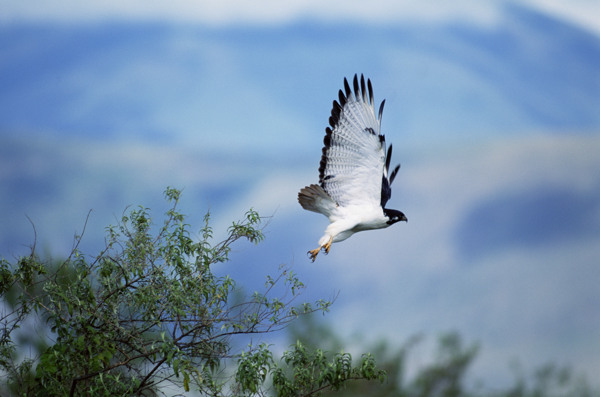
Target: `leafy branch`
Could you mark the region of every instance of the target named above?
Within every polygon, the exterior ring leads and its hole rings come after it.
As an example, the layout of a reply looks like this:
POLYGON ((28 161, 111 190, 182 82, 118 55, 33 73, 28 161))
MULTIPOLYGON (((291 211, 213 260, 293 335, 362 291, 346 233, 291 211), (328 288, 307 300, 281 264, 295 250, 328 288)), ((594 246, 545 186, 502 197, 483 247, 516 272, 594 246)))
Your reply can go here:
MULTIPOLYGON (((1 316, 0 369, 7 375, 9 392, 28 395, 40 390, 53 395, 125 395, 154 393, 167 383, 187 391, 193 389, 211 395, 224 395, 225 386, 251 394, 261 393, 267 374, 273 375, 274 390, 302 389, 307 393, 311 392, 306 384, 278 386, 282 373, 276 369, 266 345, 243 352, 233 351, 232 337, 271 333, 283 329, 301 315, 317 311, 328 312, 333 300, 319 300, 313 303, 295 303, 305 286, 289 267, 280 267, 275 277, 267 276, 263 291, 257 291, 243 299, 231 299, 237 289, 236 282, 228 276, 216 276, 214 266, 228 261, 232 245, 243 239, 256 245, 265 238, 262 232, 263 220, 255 210, 249 210, 240 221, 232 222, 223 241, 215 242, 208 212, 205 216, 200 231, 194 238, 184 216, 177 209, 181 191, 169 188, 164 193, 170 205, 161 224, 154 223, 149 209, 140 206, 124 213, 118 223, 106 229, 105 247, 98 255, 90 257, 79 252, 79 244, 83 235, 77 236, 71 253, 66 260, 53 264, 42 261, 34 252, 12 264, 3 259, 0 263, 0 291, 7 311, 1 316), (48 343, 24 361, 19 356, 19 331, 29 320, 48 327, 41 330, 48 343), (234 375, 226 367, 227 360, 237 360, 239 369, 234 375), (256 364, 259 352, 267 367, 256 364)), ((323 377, 311 384, 317 391, 330 384, 334 389, 347 379, 371 379, 366 372, 347 371, 348 356, 342 355, 337 363, 341 365, 339 374, 323 377)), ((284 361, 292 366, 298 363, 285 355, 284 361)))

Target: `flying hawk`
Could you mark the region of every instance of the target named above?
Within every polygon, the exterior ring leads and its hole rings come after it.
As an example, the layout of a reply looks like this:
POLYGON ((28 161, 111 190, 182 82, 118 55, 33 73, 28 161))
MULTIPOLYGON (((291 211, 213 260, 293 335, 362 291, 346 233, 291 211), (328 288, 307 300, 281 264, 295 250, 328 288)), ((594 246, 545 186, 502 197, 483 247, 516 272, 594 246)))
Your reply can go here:
POLYGON ((400 167, 399 164, 389 173, 392 150, 391 143, 386 153, 385 137, 380 132, 381 118, 385 100, 380 104, 378 116, 375 112, 371 81, 354 75, 353 90, 344 78, 344 91, 339 90, 339 102, 334 100, 328 127, 326 129, 319 170, 319 184, 313 184, 300 190, 297 200, 304 209, 322 214, 328 217, 330 222, 319 242, 319 247, 308 252, 313 262, 322 248, 328 254, 332 243, 342 241, 359 231, 384 228, 400 221, 407 221, 406 217, 401 211, 384 208, 391 195, 391 185, 400 167))

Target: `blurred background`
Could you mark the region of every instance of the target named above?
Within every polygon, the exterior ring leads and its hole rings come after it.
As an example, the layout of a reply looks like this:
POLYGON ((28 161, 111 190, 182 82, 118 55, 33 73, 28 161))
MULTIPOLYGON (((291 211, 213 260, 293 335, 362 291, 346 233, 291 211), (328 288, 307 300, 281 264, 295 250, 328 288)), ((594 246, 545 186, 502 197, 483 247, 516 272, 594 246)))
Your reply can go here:
POLYGON ((0 0, 0 255, 10 260, 28 252, 35 241, 37 251, 57 258, 70 253, 75 235, 85 234, 80 250, 91 255, 103 247, 105 227, 116 222, 128 205, 151 207, 157 219, 167 206, 162 195, 167 186, 183 189, 181 207, 199 231, 205 211, 211 211, 218 237, 251 206, 269 218, 265 242, 256 247, 240 244, 222 270, 251 290, 285 263, 298 273, 307 286, 304 299, 338 297, 332 311, 321 320, 343 335, 361 334, 369 340, 385 339, 400 345, 417 332, 434 336, 451 330, 482 345, 472 376, 494 386, 511 377, 510 364, 516 361, 529 368, 549 361, 567 365, 593 379, 600 371, 600 5, 596 0, 458 1, 270 1, 90 1, 60 0, 52 2, 0 0), (315 247, 328 221, 323 216, 302 210, 295 200, 300 187, 317 182, 323 135, 337 91, 357 72, 372 80, 376 102, 387 99, 381 128, 394 147, 393 163, 402 163, 388 206, 404 211, 410 221, 388 229, 357 234, 311 264, 305 252, 315 247))

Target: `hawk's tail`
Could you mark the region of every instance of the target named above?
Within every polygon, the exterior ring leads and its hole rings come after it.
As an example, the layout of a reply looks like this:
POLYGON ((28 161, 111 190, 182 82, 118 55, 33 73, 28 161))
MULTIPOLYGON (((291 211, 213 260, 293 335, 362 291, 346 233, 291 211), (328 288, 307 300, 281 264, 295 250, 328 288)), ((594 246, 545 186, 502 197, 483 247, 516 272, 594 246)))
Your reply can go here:
POLYGON ((322 187, 313 183, 312 185, 302 188, 298 194, 298 201, 303 208, 307 210, 323 214, 329 217, 331 213, 337 206, 337 205, 322 187))

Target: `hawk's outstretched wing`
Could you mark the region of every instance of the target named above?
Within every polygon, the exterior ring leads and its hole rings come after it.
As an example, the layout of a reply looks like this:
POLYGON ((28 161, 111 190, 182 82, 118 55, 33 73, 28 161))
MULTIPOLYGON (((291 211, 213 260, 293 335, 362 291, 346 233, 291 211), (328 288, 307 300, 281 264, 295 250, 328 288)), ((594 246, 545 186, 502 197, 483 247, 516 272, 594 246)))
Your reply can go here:
POLYGON ((354 75, 353 90, 344 78, 344 91, 339 90, 339 102, 334 101, 326 133, 319 170, 319 185, 314 184, 302 188, 298 194, 298 201, 304 209, 322 214, 328 217, 330 222, 319 242, 319 247, 308 252, 313 262, 320 251, 329 252, 332 243, 342 241, 359 231, 385 228, 400 221, 407 221, 406 216, 400 211, 384 207, 391 196, 391 185, 397 173, 399 165, 389 172, 392 149, 391 144, 386 154, 385 138, 380 132, 381 118, 385 100, 381 103, 378 113, 375 112, 372 86, 370 80, 354 75))
POLYGON ((398 168, 392 172, 392 178, 388 178, 388 171, 391 154, 391 144, 386 161, 386 147, 384 135, 380 134, 381 117, 385 101, 381 103, 377 115, 375 112, 372 86, 369 79, 366 83, 363 75, 359 80, 356 74, 353 81, 354 93, 344 78, 344 91, 339 90, 339 103, 334 101, 328 128, 327 128, 319 171, 319 184, 339 206, 358 205, 370 205, 383 207, 391 195, 390 185, 398 168))

